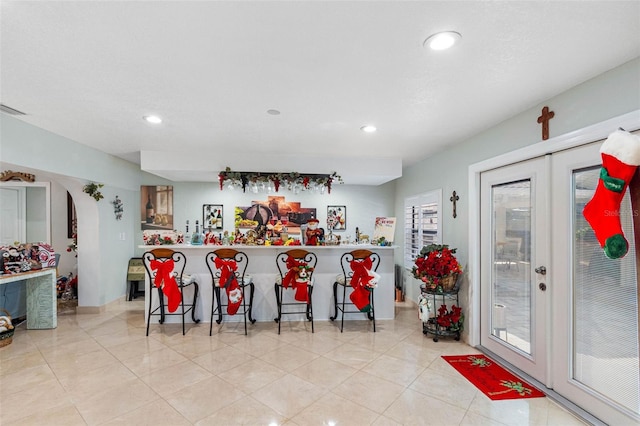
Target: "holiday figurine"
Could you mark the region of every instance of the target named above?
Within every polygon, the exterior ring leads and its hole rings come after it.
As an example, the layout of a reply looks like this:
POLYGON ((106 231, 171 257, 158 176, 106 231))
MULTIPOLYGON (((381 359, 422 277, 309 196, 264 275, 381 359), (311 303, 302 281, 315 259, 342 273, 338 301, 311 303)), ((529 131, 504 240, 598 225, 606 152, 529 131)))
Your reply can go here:
POLYGON ((323 233, 322 229, 318 229, 319 219, 312 218, 307 221, 308 226, 305 232, 306 238, 306 245, 313 246, 319 245, 320 240, 322 239, 323 233))
POLYGON ((303 302, 309 303, 308 287, 311 281, 311 275, 313 268, 307 265, 303 265, 297 268, 297 274, 294 285, 295 291, 295 300, 303 302))
POLYGON ((614 259, 624 257, 628 250, 628 242, 623 234, 620 219, 620 203, 630 182, 640 163, 640 137, 631 134, 622 130, 618 130, 609 135, 601 147, 602 166, 600 170, 600 177, 593 197, 586 205, 583 211, 583 215, 593 229, 596 237, 608 258, 614 259))

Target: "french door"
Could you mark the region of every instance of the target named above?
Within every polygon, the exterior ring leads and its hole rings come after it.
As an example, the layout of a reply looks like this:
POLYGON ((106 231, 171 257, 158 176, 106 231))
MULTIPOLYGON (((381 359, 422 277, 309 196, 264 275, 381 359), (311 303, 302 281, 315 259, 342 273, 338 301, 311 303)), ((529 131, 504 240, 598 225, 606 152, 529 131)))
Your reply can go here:
POLYGON ((545 271, 549 264, 547 214, 548 195, 547 160, 544 156, 482 173, 481 180, 481 344, 488 349, 543 383, 547 382, 547 347, 546 330, 548 322, 548 294, 546 290, 545 271))
POLYGON ((632 207, 628 189, 617 212, 608 208, 602 212, 602 221, 619 221, 630 248, 627 255, 620 259, 610 259, 605 256, 591 228, 581 214, 585 204, 592 199, 600 174, 600 142, 553 154, 552 175, 554 181, 563 183, 553 187, 552 200, 554 215, 551 223, 553 260, 550 276, 553 286, 553 328, 558 330, 551 335, 554 349, 551 357, 554 390, 610 425, 635 424, 640 423, 640 374, 638 350, 638 273, 636 266, 637 252, 634 241, 633 218, 640 213, 639 206, 632 207))
POLYGON ((599 141, 481 173, 481 345, 606 423, 613 424, 632 424, 640 422, 640 374, 638 350, 638 275, 634 240, 633 217, 638 214, 638 207, 632 207, 628 191, 620 205, 619 214, 612 209, 602 212, 603 221, 619 220, 629 244, 629 253, 622 259, 607 259, 582 213, 584 206, 594 195, 600 172, 600 147, 603 141, 599 141))

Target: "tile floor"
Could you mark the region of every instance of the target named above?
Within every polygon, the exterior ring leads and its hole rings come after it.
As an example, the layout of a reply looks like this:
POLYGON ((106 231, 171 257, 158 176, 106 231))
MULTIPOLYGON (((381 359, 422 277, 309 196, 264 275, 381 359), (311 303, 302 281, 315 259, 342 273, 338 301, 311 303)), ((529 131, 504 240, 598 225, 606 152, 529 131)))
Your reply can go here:
POLYGON ((0 425, 11 425, 301 425, 583 425, 581 421, 547 398, 492 402, 439 357, 443 354, 469 354, 477 351, 463 343, 448 339, 436 342, 422 334, 415 305, 409 302, 397 304, 397 318, 392 321, 378 321, 376 334, 370 331, 370 321, 346 322, 343 334, 333 322, 316 322, 314 335, 306 322, 285 322, 280 336, 274 322, 256 323, 246 337, 238 324, 228 323, 214 327, 214 336, 208 336, 209 324, 190 325, 186 336, 182 336, 180 325, 152 325, 149 337, 145 337, 143 300, 113 303, 103 314, 59 315, 56 330, 27 330, 22 326, 17 327, 13 343, 0 350, 0 425))

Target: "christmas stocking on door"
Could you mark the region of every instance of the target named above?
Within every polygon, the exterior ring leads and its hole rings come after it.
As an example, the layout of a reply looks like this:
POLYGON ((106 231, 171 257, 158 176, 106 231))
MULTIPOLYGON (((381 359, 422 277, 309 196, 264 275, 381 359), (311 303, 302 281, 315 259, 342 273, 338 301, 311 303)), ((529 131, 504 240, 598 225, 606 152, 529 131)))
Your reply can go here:
POLYGON ((583 211, 583 215, 593 229, 597 238, 607 257, 614 259, 623 257, 628 252, 628 243, 623 234, 620 219, 620 204, 628 185, 640 163, 640 138, 625 131, 619 130, 609 135, 601 147, 602 166, 599 179, 594 196, 586 205, 583 211))

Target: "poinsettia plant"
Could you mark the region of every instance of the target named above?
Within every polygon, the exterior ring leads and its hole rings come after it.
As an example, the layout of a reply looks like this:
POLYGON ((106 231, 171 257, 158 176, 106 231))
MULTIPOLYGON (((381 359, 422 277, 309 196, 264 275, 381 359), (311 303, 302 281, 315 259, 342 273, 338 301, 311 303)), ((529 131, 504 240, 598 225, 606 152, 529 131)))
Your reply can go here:
POLYGON ((436 321, 439 327, 452 331, 462 331, 463 327, 464 317, 461 308, 453 304, 450 311, 444 303, 438 310, 438 316, 436 317, 436 321))
POLYGON ((462 272, 461 266, 454 255, 457 249, 449 249, 448 245, 431 244, 424 247, 414 261, 415 265, 412 269, 412 273, 414 277, 424 282, 436 287, 441 284, 443 278, 447 277, 454 274, 458 274, 462 272))

